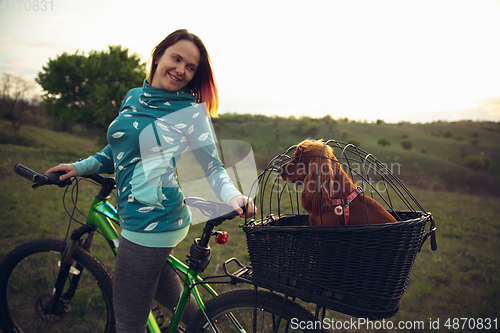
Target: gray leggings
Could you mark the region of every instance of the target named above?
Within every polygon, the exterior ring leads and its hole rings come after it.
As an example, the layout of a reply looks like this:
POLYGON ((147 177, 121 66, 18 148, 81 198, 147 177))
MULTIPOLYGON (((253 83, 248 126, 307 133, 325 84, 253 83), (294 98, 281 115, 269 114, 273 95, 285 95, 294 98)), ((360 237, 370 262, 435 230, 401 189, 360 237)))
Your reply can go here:
MULTIPOLYGON (((176 306, 183 287, 177 274, 166 262, 168 256, 174 248, 153 248, 140 246, 121 237, 116 263, 113 285, 113 299, 117 333, 146 333, 147 320, 152 304, 153 298, 172 312, 176 306)), ((182 320, 185 323, 190 323, 197 310, 197 306, 193 296, 187 304, 182 320)))

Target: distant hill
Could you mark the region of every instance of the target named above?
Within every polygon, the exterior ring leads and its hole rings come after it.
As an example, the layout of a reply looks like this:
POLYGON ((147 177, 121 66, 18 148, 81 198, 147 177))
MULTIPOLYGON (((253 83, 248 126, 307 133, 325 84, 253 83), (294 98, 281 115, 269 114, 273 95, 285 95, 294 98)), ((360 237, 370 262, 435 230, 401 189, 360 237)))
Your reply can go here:
MULTIPOLYGON (((477 194, 485 193, 500 195, 500 123, 490 122, 438 122, 422 124, 401 123, 397 124, 387 124, 381 121, 374 123, 355 122, 348 119, 315 118, 271 117, 256 115, 222 114, 219 118, 213 119, 213 123, 218 139, 242 140, 251 144, 258 168, 262 170, 273 157, 307 138, 333 140, 352 143, 374 156, 387 165, 398 164, 398 175, 406 184, 423 188, 439 188, 477 194), (401 143, 403 139, 411 144, 411 149, 404 149, 401 143), (387 145, 378 144, 379 140, 387 145)), ((102 146, 102 133, 97 135, 95 130, 78 129, 77 135, 52 131, 31 126, 22 127, 20 134, 16 137, 6 121, 1 121, 0 126, 0 144, 12 144, 39 148, 49 154, 56 151, 63 156, 85 157, 102 146), (84 137, 91 138, 90 140, 79 140, 84 137)))

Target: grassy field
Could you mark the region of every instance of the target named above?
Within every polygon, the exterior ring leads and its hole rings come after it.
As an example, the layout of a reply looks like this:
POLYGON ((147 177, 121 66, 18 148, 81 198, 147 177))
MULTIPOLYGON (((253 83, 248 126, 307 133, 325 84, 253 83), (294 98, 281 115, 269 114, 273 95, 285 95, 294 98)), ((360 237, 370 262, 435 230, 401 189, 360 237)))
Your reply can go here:
MULTIPOLYGON (((428 321, 440 319, 440 332, 448 318, 497 318, 500 311, 500 246, 498 241, 500 234, 500 222, 497 216, 495 187, 482 194, 472 188, 498 184, 498 174, 500 167, 500 133, 474 123, 468 124, 369 124, 340 121, 331 130, 319 122, 314 138, 357 140, 361 148, 373 154, 385 163, 401 163, 401 177, 424 208, 433 213, 437 226, 438 251, 432 252, 427 242, 418 255, 407 290, 402 299, 400 310, 390 321, 424 322, 426 331, 430 331, 428 321), (491 171, 474 180, 475 173, 461 164, 465 156, 471 154, 491 156, 491 171), (413 149, 409 151, 402 148, 399 141, 405 135, 413 141, 413 149), (393 142, 390 146, 382 147, 375 143, 382 136, 393 142), (454 133, 451 138, 445 138, 442 133, 448 129, 454 133), (479 139, 478 145, 470 144, 474 139, 479 139)), ((63 189, 47 186, 32 190, 28 181, 14 174, 13 167, 18 162, 42 173, 55 164, 88 156, 99 148, 94 140, 32 127, 22 127, 19 141, 14 140, 7 123, 0 122, 2 137, 0 148, 0 175, 3 189, 0 193, 2 208, 0 212, 0 260, 15 246, 27 240, 40 237, 64 238, 68 227, 68 218, 62 206, 63 189)), ((258 124, 231 122, 221 122, 216 126, 219 139, 240 139, 251 143, 257 159, 264 161, 310 135, 297 133, 283 122, 258 124)), ((229 241, 224 245, 213 244, 213 259, 205 275, 221 274, 223 261, 233 256, 248 264, 244 233, 237 227, 241 221, 236 220, 225 224, 220 229, 230 232, 229 241)), ((85 183, 79 187, 79 208, 85 213, 97 188, 93 185, 85 183)), ((181 259, 185 257, 194 238, 199 236, 202 225, 195 225, 174 253, 181 259)), ((113 259, 101 237, 97 237, 93 251, 112 271, 113 259)), ((327 316, 341 320, 350 320, 346 315, 328 312, 327 316)), ((231 287, 221 286, 218 290, 223 291, 231 287)))

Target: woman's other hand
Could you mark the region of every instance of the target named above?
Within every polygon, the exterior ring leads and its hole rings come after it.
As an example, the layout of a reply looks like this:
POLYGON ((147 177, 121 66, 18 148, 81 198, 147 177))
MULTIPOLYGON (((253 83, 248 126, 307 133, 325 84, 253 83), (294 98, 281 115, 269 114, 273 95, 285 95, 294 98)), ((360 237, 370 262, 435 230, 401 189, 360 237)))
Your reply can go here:
POLYGON ((248 197, 244 196, 235 196, 230 202, 230 204, 234 209, 240 216, 241 217, 250 217, 255 215, 257 211, 257 208, 256 208, 252 199, 248 197), (247 213, 245 214, 242 208, 240 208, 245 206, 246 208, 247 213))

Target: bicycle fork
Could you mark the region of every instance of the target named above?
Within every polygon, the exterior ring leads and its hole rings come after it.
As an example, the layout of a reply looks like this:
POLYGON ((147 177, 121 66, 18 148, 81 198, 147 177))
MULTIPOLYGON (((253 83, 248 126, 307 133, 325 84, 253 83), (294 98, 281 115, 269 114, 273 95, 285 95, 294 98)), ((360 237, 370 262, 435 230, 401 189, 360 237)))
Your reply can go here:
MULTIPOLYGON (((174 270, 180 270, 185 276, 184 287, 179 300, 173 317, 170 323, 169 333, 177 332, 177 328, 180 323, 182 315, 192 293, 197 304, 207 320, 213 332, 219 332, 215 324, 208 315, 200 294, 196 286, 200 284, 214 297, 218 296, 217 292, 199 276, 199 273, 204 271, 211 259, 211 249, 207 241, 205 246, 202 245, 203 240, 196 239, 192 245, 190 250, 189 261, 189 267, 185 265, 180 261, 170 255, 167 261, 174 270)), ((236 331, 242 333, 247 333, 232 313, 226 314, 233 324, 236 331)), ((149 320, 148 327, 149 329, 149 320)))
POLYGON ((43 310, 44 314, 51 314, 60 315, 69 312, 69 304, 75 293, 84 268, 79 263, 74 267, 72 266, 74 262, 74 254, 77 248, 81 246, 84 250, 89 251, 93 238, 95 230, 92 226, 84 225, 72 231, 70 242, 69 241, 61 256, 60 267, 53 293, 51 300, 46 308, 43 310), (70 280, 68 290, 63 294, 65 284, 67 280, 70 280), (81 238, 84 234, 89 234, 82 247, 82 243, 81 238), (72 278, 69 277, 71 273, 72 278))

